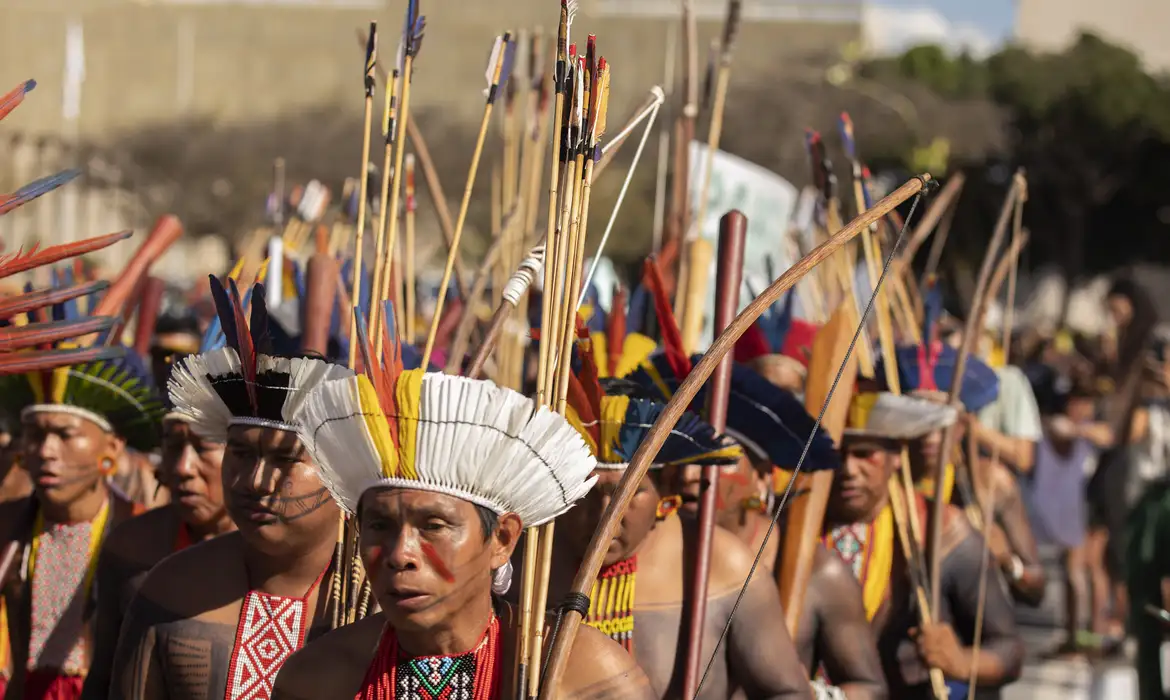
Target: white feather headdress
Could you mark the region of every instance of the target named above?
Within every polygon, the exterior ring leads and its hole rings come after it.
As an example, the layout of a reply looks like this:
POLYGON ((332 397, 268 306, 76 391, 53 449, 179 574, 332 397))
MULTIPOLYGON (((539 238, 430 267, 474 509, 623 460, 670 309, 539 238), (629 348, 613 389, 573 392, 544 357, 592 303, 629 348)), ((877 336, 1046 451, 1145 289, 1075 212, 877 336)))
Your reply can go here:
POLYGON ((326 381, 353 376, 349 369, 314 358, 289 358, 256 354, 255 378, 248 380, 238 353, 229 346, 205 353, 186 357, 175 368, 167 385, 175 411, 188 419, 196 433, 212 439, 226 440, 228 429, 233 425, 254 425, 294 431, 296 427, 286 418, 298 411, 309 390, 326 381))
POLYGON ((912 440, 923 437, 934 431, 948 427, 959 418, 956 408, 914 396, 898 395, 887 392, 857 394, 854 398, 850 410, 849 426, 845 431, 846 436, 870 436, 893 440, 912 440))
POLYGON ((362 494, 372 487, 393 487, 428 490, 455 496, 499 513, 516 512, 526 527, 544 524, 565 512, 592 488, 595 460, 579 434, 565 419, 520 394, 487 381, 412 370, 400 372, 378 392, 370 378, 364 375, 323 383, 311 392, 296 413, 287 414, 318 466, 323 481, 343 510, 353 513, 362 494))

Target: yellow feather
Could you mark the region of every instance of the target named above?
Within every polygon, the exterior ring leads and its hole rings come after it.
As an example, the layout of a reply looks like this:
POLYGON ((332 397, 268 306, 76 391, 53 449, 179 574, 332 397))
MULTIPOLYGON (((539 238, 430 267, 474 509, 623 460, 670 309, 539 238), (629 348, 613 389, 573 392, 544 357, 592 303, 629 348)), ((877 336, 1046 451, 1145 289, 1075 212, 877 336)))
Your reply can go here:
POLYGON ((410 479, 417 479, 415 464, 417 437, 421 413, 420 408, 422 383, 425 372, 421 369, 403 371, 398 378, 396 392, 397 396, 399 440, 398 452, 400 460, 399 478, 410 479))
POLYGON ((397 476, 399 455, 392 439, 387 420, 382 411, 376 391, 368 378, 361 374, 357 379, 357 396, 367 430, 372 440, 381 460, 383 474, 388 477, 397 476))

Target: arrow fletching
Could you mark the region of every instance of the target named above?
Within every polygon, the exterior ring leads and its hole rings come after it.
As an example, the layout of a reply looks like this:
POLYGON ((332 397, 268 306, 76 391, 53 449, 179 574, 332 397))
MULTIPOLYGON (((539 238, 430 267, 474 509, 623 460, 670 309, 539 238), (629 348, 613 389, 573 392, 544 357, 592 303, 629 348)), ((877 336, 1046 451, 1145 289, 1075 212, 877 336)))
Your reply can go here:
POLYGON ((18 106, 21 104, 25 96, 36 87, 36 80, 29 79, 12 90, 0 98, 0 120, 5 117, 18 106))

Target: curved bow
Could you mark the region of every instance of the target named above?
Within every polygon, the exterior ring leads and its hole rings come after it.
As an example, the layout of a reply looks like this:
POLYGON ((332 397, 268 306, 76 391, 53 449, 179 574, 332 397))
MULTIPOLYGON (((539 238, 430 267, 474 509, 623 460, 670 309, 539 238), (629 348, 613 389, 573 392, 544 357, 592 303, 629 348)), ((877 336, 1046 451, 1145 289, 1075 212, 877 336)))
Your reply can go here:
MULTIPOLYGON (((907 182, 847 225, 792 266, 744 309, 720 335, 682 383, 629 464, 593 536, 573 583, 571 595, 585 596, 599 573, 605 552, 620 526, 620 522, 651 462, 672 428, 722 360, 748 328, 811 269, 832 255, 864 230, 909 198, 933 186, 930 176, 926 173, 907 182)), ((566 610, 557 628, 540 693, 541 700, 551 700, 561 681, 582 616, 577 610, 566 610)))

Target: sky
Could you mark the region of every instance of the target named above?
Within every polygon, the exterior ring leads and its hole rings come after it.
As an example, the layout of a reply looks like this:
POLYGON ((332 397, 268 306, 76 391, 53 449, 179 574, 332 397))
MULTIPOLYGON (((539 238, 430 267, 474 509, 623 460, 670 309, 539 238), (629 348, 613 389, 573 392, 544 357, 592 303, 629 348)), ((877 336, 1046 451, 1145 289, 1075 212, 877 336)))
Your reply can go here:
POLYGON ((895 52, 920 43, 939 43, 955 49, 965 48, 976 54, 987 54, 1011 36, 1014 19, 1015 0, 870 0, 866 9, 865 28, 867 43, 878 52, 895 52))

